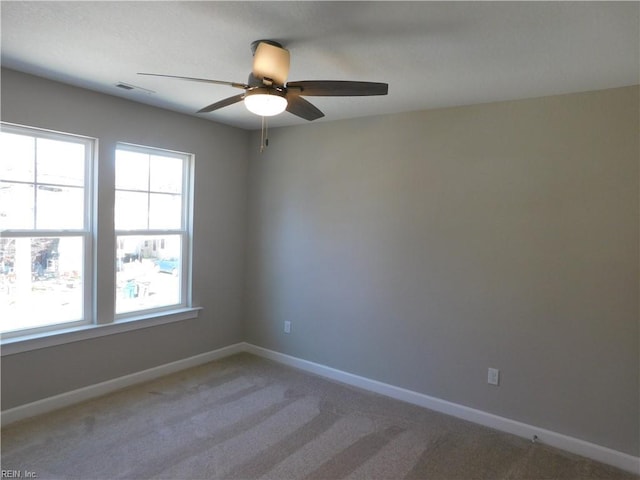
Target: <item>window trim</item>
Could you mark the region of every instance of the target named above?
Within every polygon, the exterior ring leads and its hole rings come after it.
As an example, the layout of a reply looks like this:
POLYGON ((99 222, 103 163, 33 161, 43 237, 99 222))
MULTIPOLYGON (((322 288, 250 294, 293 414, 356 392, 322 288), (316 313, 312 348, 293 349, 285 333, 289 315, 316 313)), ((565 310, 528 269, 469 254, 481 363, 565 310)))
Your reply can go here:
MULTIPOLYGON (((167 149, 123 142, 117 142, 114 151, 115 156, 119 149, 144 154, 176 158, 182 160, 181 224, 179 229, 134 229, 126 230, 118 229, 114 226, 113 230, 117 248, 117 238, 123 236, 179 235, 181 239, 181 255, 180 294, 179 303, 155 308, 117 313, 116 308, 116 292, 114 288, 114 322, 125 320, 148 314, 161 314, 162 312, 191 307, 192 297, 192 255, 193 233, 193 208, 194 194, 193 189, 194 167, 194 154, 167 149)), ((119 190, 132 191, 128 189, 118 189, 114 183, 114 193, 119 190)), ((113 258, 117 258, 116 251, 113 258)), ((152 192, 149 187, 148 193, 152 192)))
MULTIPOLYGON (((87 136, 15 124, 2 121, 0 125, 0 131, 8 133, 65 142, 82 144, 85 148, 83 190, 84 204, 83 227, 79 229, 64 228, 60 229, 38 229, 35 220, 37 216, 37 203, 34 203, 34 229, 10 229, 0 230, 0 237, 29 238, 58 237, 82 237, 84 256, 82 263, 83 270, 82 319, 48 324, 36 327, 9 331, 0 333, 2 345, 9 339, 35 335, 44 335, 61 330, 95 324, 92 293, 94 292, 95 274, 93 258, 94 247, 94 229, 93 218, 95 205, 94 200, 94 173, 96 169, 98 146, 98 139, 87 136)), ((33 185, 38 185, 37 170, 34 170, 34 182, 13 182, 9 180, 4 180, 9 182, 33 185)), ((33 152, 37 159, 37 149, 33 152)), ((44 181, 44 185, 53 185, 44 181)))
MULTIPOLYGON (((150 147, 121 142, 113 142, 113 156, 119 148, 138 149, 146 153, 155 152, 163 156, 175 156, 183 160, 182 223, 179 233, 173 230, 146 230, 144 234, 182 234, 182 247, 181 304, 156 308, 115 314, 116 288, 114 283, 112 293, 112 314, 103 319, 98 317, 98 306, 103 300, 108 302, 109 293, 98 292, 98 257, 102 255, 97 249, 99 213, 110 207, 97 204, 101 188, 110 188, 115 195, 115 184, 101 187, 98 182, 99 158, 100 139, 0 121, 0 130, 8 132, 62 140, 73 138, 87 143, 85 164, 84 194, 85 198, 84 229, 40 230, 3 230, 0 236, 41 237, 52 236, 82 236, 85 250, 83 265, 84 270, 83 319, 79 321, 51 324, 46 326, 0 333, 0 355, 5 356, 49 347, 198 318, 201 307, 192 307, 192 270, 193 222, 195 195, 194 188, 195 154, 154 147, 150 147)), ((116 230, 114 224, 111 229, 99 234, 113 236, 114 251, 108 254, 113 260, 114 275, 117 256, 117 234, 132 232, 116 230)))
POLYGON ((104 324, 92 324, 75 327, 62 328, 55 330, 6 338, 2 335, 2 344, 0 350, 0 356, 10 355, 86 340, 172 323, 198 318, 202 307, 190 307, 160 312, 143 315, 133 316, 127 319, 104 324))

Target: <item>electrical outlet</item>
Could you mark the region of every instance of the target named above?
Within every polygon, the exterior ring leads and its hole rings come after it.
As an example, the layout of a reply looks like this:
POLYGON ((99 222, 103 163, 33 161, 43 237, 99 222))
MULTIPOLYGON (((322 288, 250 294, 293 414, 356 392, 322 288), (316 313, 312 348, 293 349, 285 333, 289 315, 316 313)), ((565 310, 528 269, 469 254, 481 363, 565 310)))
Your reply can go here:
POLYGON ((499 370, 494 368, 489 368, 488 371, 488 380, 487 380, 489 384, 497 386, 499 385, 499 370))
POLYGON ((291 322, 289 321, 284 321, 284 333, 286 334, 290 334, 291 332, 291 322))

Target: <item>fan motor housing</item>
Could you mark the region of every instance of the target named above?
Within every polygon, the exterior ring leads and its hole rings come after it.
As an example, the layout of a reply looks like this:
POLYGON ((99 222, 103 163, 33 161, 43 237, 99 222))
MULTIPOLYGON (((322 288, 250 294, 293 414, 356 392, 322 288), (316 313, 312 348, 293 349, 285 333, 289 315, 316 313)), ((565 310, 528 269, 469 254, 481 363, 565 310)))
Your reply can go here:
POLYGON ((290 56, 289 51, 282 47, 279 43, 266 40, 260 40, 252 43, 252 51, 255 44, 252 75, 259 79, 268 79, 277 85, 284 85, 287 80, 290 64, 290 56))

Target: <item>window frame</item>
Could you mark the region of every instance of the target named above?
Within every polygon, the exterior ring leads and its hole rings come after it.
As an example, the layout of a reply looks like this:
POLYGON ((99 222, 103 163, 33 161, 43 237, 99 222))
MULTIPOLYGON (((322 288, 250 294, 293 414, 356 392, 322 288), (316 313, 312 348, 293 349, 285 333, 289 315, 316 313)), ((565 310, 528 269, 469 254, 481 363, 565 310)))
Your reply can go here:
MULTIPOLYGON (((178 310, 191 307, 192 248, 193 238, 193 181, 194 155, 189 153, 155 147, 146 146, 124 142, 117 142, 114 151, 114 156, 120 150, 149 155, 154 155, 179 159, 182 161, 181 220, 181 225, 179 229, 160 229, 156 228, 138 229, 118 229, 115 225, 115 212, 114 216, 114 227, 115 247, 117 252, 119 238, 123 237, 158 236, 180 235, 180 253, 181 257, 179 278, 180 282, 180 291, 178 303, 162 306, 118 313, 116 307, 117 303, 115 285, 114 289, 114 312, 115 322, 132 318, 160 313, 178 309, 178 310)), ((119 189, 114 183, 114 195, 118 190, 125 191, 142 191, 131 189, 119 189)), ((154 192, 149 188, 146 193, 150 194, 154 192)), ((117 259, 117 253, 114 251, 114 259, 117 259)))
MULTIPOLYGON (((192 259, 195 192, 195 154, 157 147, 150 147, 124 142, 110 141, 104 142, 89 136, 0 121, 0 131, 39 136, 56 140, 74 139, 91 145, 85 151, 84 189, 85 208, 83 229, 46 230, 6 229, 0 232, 0 237, 13 237, 82 236, 84 248, 83 271, 83 318, 78 321, 50 324, 45 326, 0 333, 0 357, 85 340, 198 318, 201 307, 192 305, 192 259), (183 171, 181 247, 182 251, 181 296, 179 304, 116 314, 116 284, 117 240, 118 231, 113 223, 109 229, 99 225, 100 218, 115 218, 109 211, 115 212, 115 176, 111 176, 110 185, 100 185, 98 174, 102 162, 114 162, 108 170, 115 171, 115 151, 121 147, 141 149, 146 153, 152 152, 165 156, 177 156, 183 159, 183 171), (111 262, 114 283, 98 292, 100 284, 99 275, 109 271, 109 267, 98 268, 111 262), (98 236, 112 236, 113 251, 98 248, 98 236), (99 314, 98 306, 111 304, 110 313, 99 314), (105 198, 105 188, 112 192, 105 198)), ((142 232, 149 235, 154 232, 165 233, 163 229, 142 232)))
MULTIPOLYGON (((82 307, 82 318, 78 320, 46 324, 41 326, 9 331, 1 333, 2 340, 18 337, 31 336, 90 325, 94 322, 93 314, 94 264, 94 225, 93 221, 94 207, 94 174, 97 157, 98 139, 86 136, 15 124, 2 121, 0 125, 0 132, 27 136, 35 139, 39 138, 81 144, 85 146, 83 189, 83 195, 84 207, 82 228, 44 229, 38 229, 36 224, 38 204, 34 201, 34 229, 8 229, 0 230, 0 238, 10 238, 81 237, 83 246, 82 307)), ((38 184, 57 186, 53 183, 38 182, 36 164, 37 150, 34 150, 34 177, 33 182, 9 180, 3 179, 4 182, 26 185, 33 185, 35 191, 38 184)))

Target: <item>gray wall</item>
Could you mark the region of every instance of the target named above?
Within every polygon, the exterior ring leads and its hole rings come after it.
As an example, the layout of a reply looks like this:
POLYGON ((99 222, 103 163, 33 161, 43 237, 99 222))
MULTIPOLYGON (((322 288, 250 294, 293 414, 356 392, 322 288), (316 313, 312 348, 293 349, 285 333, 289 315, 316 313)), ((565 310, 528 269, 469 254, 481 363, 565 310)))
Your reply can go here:
MULTIPOLYGON (((205 352, 243 340, 242 309, 247 171, 248 165, 247 132, 196 118, 142 105, 3 69, 2 74, 2 121, 11 122, 99 138, 100 201, 113 202, 113 171, 115 142, 120 141, 195 153, 195 187, 193 283, 193 305, 203 307, 199 318, 85 341, 2 357, 2 410, 19 405, 205 352)), ((97 257, 103 272, 98 280, 97 290, 111 292, 102 296, 98 308, 98 319, 113 318, 112 292, 114 283, 111 252, 115 250, 113 234, 108 235, 113 224, 112 211, 98 218, 98 241, 104 255, 97 257)))
POLYGON ((249 181, 246 336, 254 344, 603 445, 633 455, 639 455, 639 152, 638 87, 274 129, 266 153, 258 154, 259 133, 252 135, 249 181), (501 369, 501 386, 486 385, 489 366, 501 369), (282 334, 284 320, 292 321, 292 334, 282 334))
MULTIPOLYGON (((8 408, 246 340, 265 347, 594 442, 633 455, 639 454, 639 199, 638 88, 633 88, 274 129, 266 154, 258 155, 259 135, 10 71, 2 70, 2 120, 100 138, 100 195, 109 200, 115 141, 125 141, 196 153, 194 304, 205 308, 197 319, 2 357, 2 409, 8 408), (500 388, 485 384, 488 366, 502 369, 500 388), (294 322, 291 335, 282 334, 283 320, 294 322)), ((113 305, 106 301, 99 304, 99 316, 110 317, 113 305)), ((113 248, 113 237, 100 234, 101 248, 113 248)), ((98 288, 113 288, 113 277, 100 277, 98 288)), ((109 229, 110 215, 99 218, 99 232, 109 229)))

